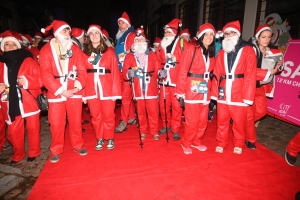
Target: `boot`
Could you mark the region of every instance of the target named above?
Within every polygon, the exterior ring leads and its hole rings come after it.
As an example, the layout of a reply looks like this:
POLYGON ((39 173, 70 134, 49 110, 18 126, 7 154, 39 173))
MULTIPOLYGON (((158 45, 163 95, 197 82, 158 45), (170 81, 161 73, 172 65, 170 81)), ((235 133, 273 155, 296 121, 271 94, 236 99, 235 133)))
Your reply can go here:
POLYGON ((127 130, 127 124, 122 120, 121 119, 119 125, 115 128, 115 132, 117 133, 121 133, 126 130, 127 130))

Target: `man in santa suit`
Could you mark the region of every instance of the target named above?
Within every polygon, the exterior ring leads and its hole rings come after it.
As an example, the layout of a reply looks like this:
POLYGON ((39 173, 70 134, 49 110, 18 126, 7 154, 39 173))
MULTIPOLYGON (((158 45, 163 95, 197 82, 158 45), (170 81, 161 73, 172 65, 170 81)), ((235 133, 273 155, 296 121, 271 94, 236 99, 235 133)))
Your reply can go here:
POLYGON ((247 106, 252 105, 255 95, 256 73, 256 58, 255 53, 252 47, 247 45, 247 43, 240 39, 240 25, 239 21, 228 22, 223 28, 222 31, 224 34, 224 39, 222 43, 223 49, 219 51, 216 61, 214 73, 219 81, 213 80, 212 89, 212 99, 217 100, 218 105, 217 118, 217 138, 218 144, 215 151, 222 154, 224 149, 228 144, 228 138, 230 130, 230 118, 233 122, 232 128, 234 135, 233 141, 235 154, 241 154, 245 139, 245 125, 247 114, 247 106))
POLYGON ((191 35, 188 29, 183 29, 180 33, 180 39, 184 39, 185 41, 190 42, 191 41, 190 37, 191 35))
POLYGON ((34 60, 38 61, 39 53, 39 49, 31 44, 33 43, 31 36, 27 34, 21 34, 21 36, 23 40, 23 44, 26 48, 26 50, 30 51, 32 53, 34 60))
POLYGON ((285 158, 287 163, 292 166, 294 166, 296 164, 298 153, 299 155, 300 149, 300 132, 298 132, 289 142, 286 148, 285 158))
POLYGON ((33 38, 33 46, 37 48, 39 47, 39 43, 42 42, 43 36, 41 32, 36 32, 33 38))
POLYGON ((72 40, 76 45, 78 45, 81 50, 83 50, 84 46, 84 30, 80 28, 73 27, 71 32, 72 40))
MULTIPOLYGON (((129 52, 135 36, 135 31, 133 26, 131 26, 129 17, 125 11, 120 18, 118 20, 119 29, 117 34, 116 37, 116 43, 115 50, 118 61, 119 70, 122 72, 123 64, 124 60, 126 56, 129 52)), ((127 124, 133 124, 137 121, 135 121, 134 107, 132 99, 133 96, 129 81, 123 79, 122 73, 121 72, 122 88, 122 96, 121 115, 121 119, 119 125, 115 128, 115 132, 120 133, 127 129, 127 124)))
POLYGON ((148 49, 148 43, 146 42, 146 38, 144 34, 144 30, 139 27, 136 31, 136 36, 133 44, 131 48, 132 52, 127 55, 124 62, 123 71, 123 76, 125 80, 133 80, 132 87, 134 90, 134 97, 137 101, 137 107, 139 123, 140 123, 141 139, 146 139, 146 135, 148 132, 148 123, 149 125, 149 133, 155 140, 159 140, 158 129, 158 103, 157 99, 158 95, 157 74, 160 66, 157 60, 155 53, 148 49))
POLYGON ((113 43, 109 40, 112 38, 110 38, 108 33, 106 29, 102 28, 101 33, 102 31, 103 37, 105 40, 106 45, 109 47, 114 48, 113 43))
POLYGON ((245 127, 245 133, 246 139, 245 143, 247 148, 255 150, 256 148, 255 144, 256 140, 256 133, 255 122, 259 120, 267 114, 267 103, 266 96, 273 98, 273 90, 274 92, 276 82, 274 76, 276 73, 283 70, 283 63, 282 59, 283 55, 279 50, 275 49, 270 49, 268 46, 271 40, 272 35, 272 31, 268 24, 264 24, 257 27, 255 37, 250 38, 249 42, 253 47, 256 53, 257 62, 256 75, 256 85, 255 98, 254 102, 252 106, 248 106, 247 119, 245 127), (265 56, 277 55, 282 58, 276 62, 272 59, 269 59, 265 56), (272 92, 266 91, 271 87, 272 92))
POLYGON ((153 48, 151 49, 155 52, 157 52, 157 49, 161 42, 161 38, 160 37, 156 37, 156 38, 153 43, 153 48))
MULTIPOLYGON (((183 51, 182 50, 178 33, 178 29, 182 26, 182 22, 178 19, 174 19, 164 27, 164 36, 158 49, 157 50, 157 59, 161 65, 159 75, 161 79, 160 82, 160 112, 162 119, 163 128, 159 132, 160 134, 164 134, 172 129, 173 139, 176 140, 180 140, 180 136, 179 134, 181 123, 182 113, 182 109, 176 97, 176 86, 178 73, 180 69, 180 64, 181 56, 183 51), (172 115, 171 117, 170 110, 170 106, 172 106, 172 115), (168 123, 166 128, 166 119, 168 123), (163 102, 165 98, 165 103, 163 102)), ((183 46, 189 45, 184 39, 183 41, 183 46)))
POLYGON ((51 155, 50 162, 55 163, 59 161, 60 156, 63 152, 64 142, 64 136, 66 120, 66 114, 68 115, 69 133, 72 149, 83 156, 87 154, 87 150, 83 148, 84 144, 82 133, 81 121, 82 113, 82 90, 85 86, 87 75, 84 60, 84 54, 77 45, 73 45, 70 34, 71 28, 65 21, 55 20, 49 26, 42 30, 42 32, 48 31, 53 28, 53 33, 55 37, 42 48, 40 52, 40 62, 42 82, 48 91, 47 94, 49 105, 48 116, 52 138, 51 147, 50 145, 51 155))

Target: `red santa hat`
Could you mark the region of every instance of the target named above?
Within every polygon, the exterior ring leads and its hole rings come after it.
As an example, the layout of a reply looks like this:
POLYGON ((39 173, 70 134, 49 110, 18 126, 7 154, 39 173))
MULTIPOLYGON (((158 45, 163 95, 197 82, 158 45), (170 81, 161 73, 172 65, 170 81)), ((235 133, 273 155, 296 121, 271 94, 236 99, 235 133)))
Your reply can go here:
POLYGON ((201 24, 203 25, 199 26, 198 34, 197 32, 197 37, 198 39, 207 32, 213 32, 213 35, 217 34, 216 33, 216 31, 212 24, 208 23, 204 23, 206 24, 201 24))
POLYGON ((263 24, 265 25, 261 25, 257 27, 255 34, 255 38, 257 39, 262 32, 266 30, 268 30, 272 32, 272 31, 268 24, 263 24))
POLYGON ((108 39, 109 37, 109 36, 108 32, 104 29, 101 30, 101 31, 103 35, 104 38, 108 39))
POLYGON ((10 41, 14 42, 20 50, 21 47, 21 44, 22 38, 20 34, 16 33, 17 32, 11 33, 8 29, 7 31, 3 32, 1 36, 1 49, 4 53, 4 48, 5 42, 10 41))
POLYGON ((142 28, 137 28, 136 30, 136 34, 135 38, 144 37, 142 38, 146 39, 146 37, 144 33, 144 29, 142 28))
POLYGON ((73 27, 75 28, 72 28, 71 35, 77 39, 79 39, 83 37, 84 36, 84 32, 83 29, 77 28, 73 27))
POLYGON ((89 26, 87 33, 88 34, 92 31, 90 30, 95 30, 99 31, 101 36, 103 36, 103 34, 101 30, 101 26, 93 24, 89 26))
POLYGON ((160 44, 162 39, 160 37, 156 37, 155 41, 154 41, 153 45, 159 45, 160 44))
POLYGON ((28 34, 22 34, 21 37, 23 38, 23 42, 26 42, 32 44, 33 41, 32 40, 31 36, 28 34))
POLYGON ((225 33, 227 31, 232 31, 236 32, 239 37, 240 37, 241 33, 240 31, 241 31, 240 27, 240 23, 237 19, 236 21, 233 21, 228 23, 223 27, 222 32, 225 33))
POLYGON ((45 42, 49 42, 53 37, 53 35, 51 34, 49 34, 45 36, 44 41, 45 42))
POLYGON ((56 36, 56 34, 60 32, 62 30, 66 28, 69 28, 71 31, 71 27, 65 22, 60 20, 54 20, 50 25, 45 28, 42 28, 41 31, 43 33, 50 31, 52 28, 53 30, 53 35, 56 36))
POLYGON ((42 33, 40 32, 36 32, 34 36, 34 38, 38 38, 42 39, 42 33))
POLYGON ((176 19, 176 18, 174 19, 166 25, 165 25, 164 29, 168 29, 170 31, 175 35, 178 33, 178 28, 182 26, 182 23, 180 19, 176 19))
POLYGON ((188 29, 183 29, 180 33, 180 37, 185 35, 190 37, 191 35, 188 29))
POLYGON ((122 16, 117 20, 120 21, 120 20, 125 22, 126 23, 130 26, 131 26, 130 19, 127 13, 125 12, 123 12, 122 16))

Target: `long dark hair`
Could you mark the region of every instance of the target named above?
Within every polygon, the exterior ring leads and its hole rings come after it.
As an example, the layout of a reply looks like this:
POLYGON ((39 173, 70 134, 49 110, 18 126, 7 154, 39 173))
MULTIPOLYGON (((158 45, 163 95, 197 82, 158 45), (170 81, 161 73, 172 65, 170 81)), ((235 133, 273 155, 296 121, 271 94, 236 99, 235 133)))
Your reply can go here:
MULTIPOLYGON (((205 57, 209 56, 209 58, 213 58, 215 53, 215 48, 214 39, 213 41, 208 47, 208 48, 207 50, 203 43, 203 39, 206 33, 204 33, 197 41, 197 42, 203 50, 203 55, 204 53, 205 57)), ((215 40, 215 37, 214 38, 215 40)))
POLYGON ((91 55, 92 53, 93 52, 97 54, 102 54, 106 52, 108 48, 108 47, 105 42, 103 37, 101 35, 100 38, 100 44, 95 48, 94 48, 90 39, 90 37, 87 38, 87 42, 84 45, 84 50, 83 52, 87 55, 91 55))

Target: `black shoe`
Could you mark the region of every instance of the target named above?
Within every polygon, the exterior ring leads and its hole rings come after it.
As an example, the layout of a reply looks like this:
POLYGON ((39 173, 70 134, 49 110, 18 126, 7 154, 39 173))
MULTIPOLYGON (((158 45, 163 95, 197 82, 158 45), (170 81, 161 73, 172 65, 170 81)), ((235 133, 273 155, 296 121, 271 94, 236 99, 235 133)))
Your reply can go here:
POLYGON ((82 128, 82 129, 83 134, 86 130, 82 128))
POLYGON ((285 155, 285 159, 287 163, 291 166, 294 166, 296 162, 297 159, 298 158, 291 155, 286 151, 285 155))
POLYGON ((180 140, 180 136, 178 132, 174 132, 172 133, 173 135, 173 139, 176 140, 180 140))
POLYGON ((245 141, 245 143, 247 147, 248 148, 254 150, 256 149, 256 147, 254 143, 247 141, 245 141))
POLYGON ((36 157, 28 157, 27 160, 27 162, 31 162, 34 161, 36 157))
POLYGON ((90 122, 88 120, 84 120, 83 122, 82 120, 82 124, 88 124, 90 122))
POLYGON ((10 165, 14 165, 18 163, 17 162, 12 160, 10 163, 10 165))
POLYGON ((87 110, 86 108, 85 113, 90 114, 90 110, 88 108, 87 110))

